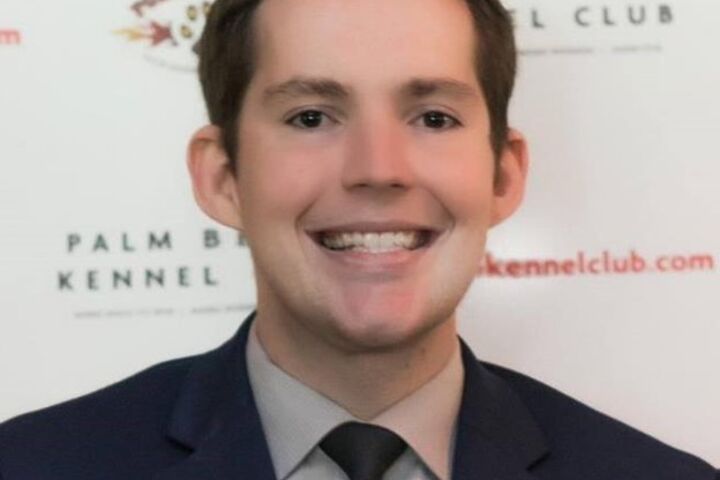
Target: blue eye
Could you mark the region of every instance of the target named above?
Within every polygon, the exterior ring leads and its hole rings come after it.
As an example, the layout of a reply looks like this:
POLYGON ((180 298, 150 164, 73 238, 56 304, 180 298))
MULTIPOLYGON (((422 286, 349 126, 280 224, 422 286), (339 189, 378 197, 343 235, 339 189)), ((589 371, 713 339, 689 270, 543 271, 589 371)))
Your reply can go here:
POLYGON ((323 121, 330 118, 324 113, 318 110, 305 110, 290 118, 286 123, 293 126, 304 129, 314 129, 323 125, 323 121))
POLYGON ((423 126, 430 129, 439 130, 454 128, 460 125, 459 121, 453 117, 441 111, 428 111, 421 116, 423 126))

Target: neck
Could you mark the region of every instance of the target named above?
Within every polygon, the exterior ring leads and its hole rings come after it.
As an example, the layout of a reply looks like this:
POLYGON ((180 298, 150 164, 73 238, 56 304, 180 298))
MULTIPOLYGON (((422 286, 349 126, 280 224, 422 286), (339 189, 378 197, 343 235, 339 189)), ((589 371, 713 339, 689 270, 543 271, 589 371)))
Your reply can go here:
POLYGON ((380 348, 348 350, 321 338, 304 328, 300 322, 284 321, 270 311, 258 309, 256 324, 258 338, 271 361, 277 366, 309 387, 326 396, 360 419, 365 420, 372 419, 425 384, 445 367, 458 344, 454 316, 412 339, 397 345, 380 348))

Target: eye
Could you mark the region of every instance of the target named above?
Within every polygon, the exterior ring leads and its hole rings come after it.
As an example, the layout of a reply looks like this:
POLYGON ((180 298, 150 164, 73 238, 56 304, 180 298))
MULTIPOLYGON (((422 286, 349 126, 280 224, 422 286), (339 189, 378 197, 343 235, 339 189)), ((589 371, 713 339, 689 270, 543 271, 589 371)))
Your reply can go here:
POLYGON ((334 122, 331 118, 323 112, 318 110, 305 110, 287 119, 286 124, 303 129, 315 129, 322 126, 329 121, 334 122))
POLYGON ((428 111, 421 115, 421 116, 418 120, 422 122, 423 127, 436 130, 442 130, 454 128, 461 125, 459 121, 450 115, 440 111, 428 111))

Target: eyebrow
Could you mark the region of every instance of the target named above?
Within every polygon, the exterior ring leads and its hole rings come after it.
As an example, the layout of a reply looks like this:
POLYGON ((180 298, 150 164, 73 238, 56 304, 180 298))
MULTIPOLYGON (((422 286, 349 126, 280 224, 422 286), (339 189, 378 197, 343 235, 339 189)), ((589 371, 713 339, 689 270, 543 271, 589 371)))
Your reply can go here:
POLYGON ((472 86, 466 83, 450 78, 414 78, 399 88, 400 94, 404 97, 408 97, 412 99, 420 99, 435 95, 444 95, 461 99, 466 99, 479 96, 480 92, 472 86))
MULTIPOLYGON (((302 77, 294 77, 289 80, 276 85, 269 86, 263 93, 263 103, 268 103, 282 97, 296 98, 306 96, 316 96, 338 101, 349 99, 351 89, 337 81, 326 78, 302 77)), ((441 77, 439 78, 413 78, 399 87, 397 91, 401 97, 411 99, 420 99, 435 95, 444 95, 461 99, 466 99, 480 96, 477 89, 466 83, 454 79, 441 77)))
POLYGON ((296 77, 279 84, 268 87, 263 94, 263 102, 266 103, 274 100, 280 97, 288 97, 317 96, 337 100, 347 99, 350 95, 349 89, 344 86, 335 80, 322 78, 296 77))

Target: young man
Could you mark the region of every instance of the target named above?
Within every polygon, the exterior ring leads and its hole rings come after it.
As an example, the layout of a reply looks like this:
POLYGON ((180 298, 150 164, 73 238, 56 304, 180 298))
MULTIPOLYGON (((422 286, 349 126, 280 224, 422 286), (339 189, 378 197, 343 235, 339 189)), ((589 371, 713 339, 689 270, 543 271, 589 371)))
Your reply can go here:
POLYGON ((208 354, 166 363, 86 397, 11 421, 0 428, 0 478, 5 480, 192 479, 387 479, 713 480, 718 473, 703 461, 671 448, 522 375, 477 361, 456 336, 455 309, 474 277, 488 229, 511 215, 522 200, 528 156, 523 136, 507 127, 506 117, 516 60, 509 19, 496 0, 218 0, 213 7, 201 46, 200 73, 212 124, 199 130, 190 142, 188 162, 198 203, 211 218, 244 232, 253 256, 258 296, 257 311, 227 344, 208 354))

